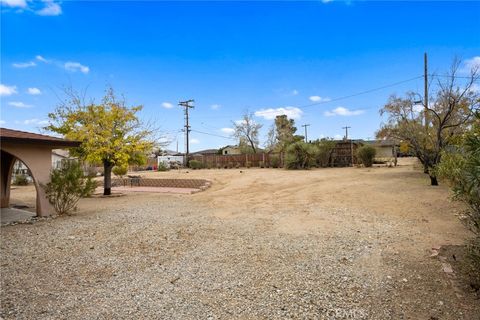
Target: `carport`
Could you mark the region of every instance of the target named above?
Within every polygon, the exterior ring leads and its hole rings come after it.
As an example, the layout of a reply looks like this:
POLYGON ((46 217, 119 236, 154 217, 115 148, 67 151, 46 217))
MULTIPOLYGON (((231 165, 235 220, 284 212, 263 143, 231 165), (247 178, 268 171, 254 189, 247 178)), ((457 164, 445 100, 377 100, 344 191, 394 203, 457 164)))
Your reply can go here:
POLYGON ((53 213, 53 208, 48 201, 42 186, 49 182, 50 175, 52 164, 52 149, 56 149, 70 147, 78 147, 80 142, 67 140, 55 137, 45 135, 26 132, 3 128, 0 128, 0 142, 1 164, 0 184, 1 190, 1 208, 8 208, 10 199, 10 185, 12 176, 13 166, 17 159, 23 162, 27 166, 31 173, 36 190, 36 212, 37 216, 47 216, 53 213))

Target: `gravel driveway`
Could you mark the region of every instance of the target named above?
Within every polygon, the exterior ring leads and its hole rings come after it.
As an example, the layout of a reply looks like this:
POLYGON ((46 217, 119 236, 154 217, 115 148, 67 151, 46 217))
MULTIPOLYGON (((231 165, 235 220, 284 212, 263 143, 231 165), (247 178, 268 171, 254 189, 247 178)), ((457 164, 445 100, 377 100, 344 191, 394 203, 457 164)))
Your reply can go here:
MULTIPOLYGON (((360 206, 347 200, 334 206, 328 202, 307 201, 291 190, 289 201, 266 207, 264 203, 255 205, 255 196, 246 197, 248 184, 242 193, 227 192, 228 188, 236 188, 244 182, 225 180, 221 177, 210 176, 214 183, 211 189, 196 195, 131 194, 114 199, 84 199, 77 215, 29 224, 1 227, 2 277, 1 317, 7 319, 351 319, 480 319, 480 307, 471 295, 460 296, 443 272, 439 261, 429 257, 429 242, 439 240, 437 233, 461 242, 462 225, 456 224, 447 230, 433 230, 437 224, 422 223, 408 216, 381 214, 374 207, 360 206), (431 229, 432 236, 426 240, 420 228, 431 229), (220 203, 231 204, 236 197, 238 205, 227 210, 220 203)), ((401 179, 401 173, 410 174, 410 169, 380 169, 374 173, 401 179)), ((446 200, 447 190, 440 190, 443 206, 453 206, 446 200)), ((326 174, 320 170, 308 172, 310 179, 326 174)), ((253 184, 258 175, 251 174, 249 178, 253 184)), ((327 174, 338 175, 341 171, 331 171, 327 174)), ((286 171, 275 171, 280 176, 286 171)))

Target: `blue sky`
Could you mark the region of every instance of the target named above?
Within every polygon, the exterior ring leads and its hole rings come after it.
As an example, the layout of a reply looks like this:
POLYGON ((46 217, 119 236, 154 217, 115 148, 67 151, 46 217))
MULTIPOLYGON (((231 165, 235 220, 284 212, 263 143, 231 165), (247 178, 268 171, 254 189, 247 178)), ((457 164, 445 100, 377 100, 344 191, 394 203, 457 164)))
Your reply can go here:
POLYGON ((80 91, 88 88, 87 95, 100 98, 106 86, 111 84, 117 92, 125 95, 129 104, 145 106, 140 116, 157 124, 172 140, 170 148, 175 149, 178 138, 179 150, 183 150, 183 113, 177 101, 195 98, 196 106, 191 112, 192 129, 206 133, 192 132, 192 150, 216 147, 236 142, 216 135, 229 136, 229 127, 247 110, 256 114, 256 120, 263 124, 262 142, 275 114, 286 113, 294 118, 300 131, 302 124, 309 123, 309 138, 342 136, 345 124, 351 126, 351 137, 372 139, 382 120, 377 112, 391 94, 423 89, 423 79, 415 79, 399 85, 342 100, 334 99, 420 76, 423 71, 423 53, 428 51, 430 71, 443 73, 456 55, 468 65, 480 62, 480 2, 340 2, 336 1, 282 2, 263 1, 251 2, 228 1, 218 2, 102 1, 51 1, 1 0, 1 127, 37 132, 57 104, 62 86, 72 86, 80 91), (322 104, 305 107, 320 100, 322 104))

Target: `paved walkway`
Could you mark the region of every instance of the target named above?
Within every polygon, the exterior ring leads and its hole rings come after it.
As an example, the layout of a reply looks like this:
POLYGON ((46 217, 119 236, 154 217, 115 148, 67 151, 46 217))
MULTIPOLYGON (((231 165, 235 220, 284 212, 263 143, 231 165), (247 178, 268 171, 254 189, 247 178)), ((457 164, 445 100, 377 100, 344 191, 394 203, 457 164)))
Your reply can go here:
POLYGON ((5 224, 14 222, 27 220, 37 215, 35 213, 24 210, 13 208, 1 208, 0 220, 1 224, 5 224))

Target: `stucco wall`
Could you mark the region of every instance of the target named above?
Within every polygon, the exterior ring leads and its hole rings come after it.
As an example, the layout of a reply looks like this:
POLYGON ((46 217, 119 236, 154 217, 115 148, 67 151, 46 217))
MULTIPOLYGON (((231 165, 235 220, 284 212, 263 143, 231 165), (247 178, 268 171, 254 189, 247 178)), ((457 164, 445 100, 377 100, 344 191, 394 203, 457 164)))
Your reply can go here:
MULTIPOLYGON (((42 186, 49 182, 52 163, 52 148, 48 146, 29 144, 15 144, 7 142, 2 142, 1 146, 1 150, 21 160, 30 170, 32 174, 37 193, 36 208, 38 216, 47 216, 54 213, 53 207, 50 204, 45 196, 44 190, 42 186)), ((11 172, 9 172, 2 167, 2 207, 8 206, 9 202, 9 195, 11 172)))

